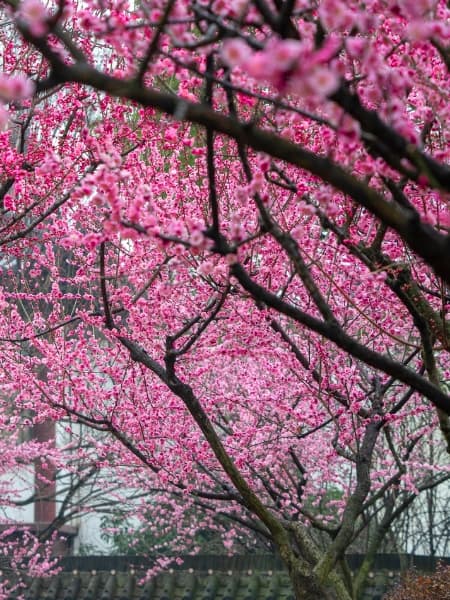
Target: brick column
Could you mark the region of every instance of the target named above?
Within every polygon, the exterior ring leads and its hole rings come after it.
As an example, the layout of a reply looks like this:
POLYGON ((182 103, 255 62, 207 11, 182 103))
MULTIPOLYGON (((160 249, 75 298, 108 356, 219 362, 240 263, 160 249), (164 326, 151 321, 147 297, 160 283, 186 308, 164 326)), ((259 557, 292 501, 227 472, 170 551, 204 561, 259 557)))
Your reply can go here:
MULTIPOLYGON (((34 519, 35 523, 49 523, 53 521, 56 516, 56 507, 55 498, 56 486, 55 477, 56 473, 53 464, 46 463, 45 456, 35 460, 35 484, 36 500, 34 504, 34 519), (50 496, 48 500, 46 498, 50 496)), ((38 442, 50 442, 53 447, 55 444, 55 423, 47 420, 46 422, 38 424, 33 427, 33 437, 38 442)))

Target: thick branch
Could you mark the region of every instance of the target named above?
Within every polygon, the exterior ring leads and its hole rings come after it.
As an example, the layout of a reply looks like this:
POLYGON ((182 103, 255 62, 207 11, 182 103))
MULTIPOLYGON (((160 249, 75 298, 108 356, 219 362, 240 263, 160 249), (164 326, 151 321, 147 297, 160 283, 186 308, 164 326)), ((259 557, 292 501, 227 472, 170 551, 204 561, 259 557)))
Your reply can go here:
POLYGON ((246 291, 250 293, 253 298, 261 302, 321 335, 335 344, 349 354, 371 366, 392 376, 418 391, 426 397, 445 413, 450 414, 450 397, 419 375, 401 364, 388 357, 374 351, 350 337, 333 323, 327 323, 313 317, 281 299, 252 280, 241 265, 235 264, 232 269, 235 276, 246 291))

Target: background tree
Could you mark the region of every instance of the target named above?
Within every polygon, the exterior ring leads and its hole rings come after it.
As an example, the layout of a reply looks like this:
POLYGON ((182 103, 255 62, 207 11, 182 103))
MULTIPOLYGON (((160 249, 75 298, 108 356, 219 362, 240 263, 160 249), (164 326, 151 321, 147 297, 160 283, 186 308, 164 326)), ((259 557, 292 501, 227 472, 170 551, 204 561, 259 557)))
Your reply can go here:
MULTIPOLYGON (((354 598, 358 595, 374 555, 394 522, 422 494, 448 479, 448 465, 426 453, 431 442, 439 455, 450 441, 448 381, 450 249, 448 211, 449 185, 447 114, 449 11, 444 1, 402 2, 279 1, 193 2, 178 1, 61 3, 44 7, 38 0, 5 0, 1 34, 5 72, 0 83, 3 124, 2 238, 3 260, 1 331, 5 389, 16 411, 33 410, 33 423, 70 418, 111 436, 111 455, 124 488, 143 487, 161 507, 171 502, 176 516, 201 508, 208 521, 227 519, 236 523, 226 541, 246 527, 280 553, 289 570, 297 598, 354 598), (345 553, 371 524, 366 559, 353 581, 345 564, 345 553), (43 292, 41 278, 48 275, 52 284, 43 292), (63 255, 71 269, 59 269, 63 255), (10 268, 18 259, 24 268, 10 268)), ((100 461, 105 454, 104 443, 97 444, 100 461)), ((148 518, 148 504, 135 514, 148 518)))

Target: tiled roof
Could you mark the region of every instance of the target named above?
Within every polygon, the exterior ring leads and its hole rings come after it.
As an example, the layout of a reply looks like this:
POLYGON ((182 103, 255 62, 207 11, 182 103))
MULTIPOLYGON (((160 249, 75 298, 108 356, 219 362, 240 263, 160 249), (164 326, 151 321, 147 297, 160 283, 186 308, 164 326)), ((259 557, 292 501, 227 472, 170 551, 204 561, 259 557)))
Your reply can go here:
MULTIPOLYGON (((203 556, 185 556, 180 564, 174 562, 163 572, 148 581, 143 581, 146 570, 155 565, 153 561, 143 557, 107 556, 64 557, 61 561, 62 570, 56 578, 34 579, 27 582, 26 588, 11 594, 9 600, 13 600, 23 596, 27 600, 294 600, 288 576, 279 557, 272 555, 203 556)), ((378 600, 392 583, 400 567, 399 555, 380 555, 374 560, 373 571, 369 573, 367 590, 364 595, 365 600, 378 600)), ((432 570, 436 567, 436 557, 405 556, 402 561, 423 571, 432 570)), ((362 556, 354 555, 347 557, 352 571, 361 564, 362 556)), ((11 577, 11 569, 6 565, 0 565, 6 578, 11 577)), ((444 563, 450 564, 450 558, 443 558, 444 563)))
POLYGON ((25 593, 26 600, 294 600, 294 598, 287 574, 282 572, 255 573, 230 571, 226 572, 193 573, 182 571, 164 572, 146 582, 141 581, 144 572, 118 572, 114 571, 108 572, 104 571, 80 572, 61 572, 58 576, 48 579, 34 579, 25 593))

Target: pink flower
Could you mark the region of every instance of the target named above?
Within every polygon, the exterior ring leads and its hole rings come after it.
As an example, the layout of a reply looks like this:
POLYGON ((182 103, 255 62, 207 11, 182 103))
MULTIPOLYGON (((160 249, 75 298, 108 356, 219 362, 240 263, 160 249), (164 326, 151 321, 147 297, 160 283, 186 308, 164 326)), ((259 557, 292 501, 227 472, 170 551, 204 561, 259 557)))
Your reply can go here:
POLYGON ((201 231, 195 230, 191 233, 189 241, 193 247, 199 247, 203 244, 205 239, 203 234, 201 231))
POLYGON ((359 37, 349 37, 346 41, 346 48, 348 53, 350 57, 357 59, 362 57, 364 53, 365 49, 367 45, 367 41, 363 38, 359 37))
POLYGON ((327 39, 324 43, 322 47, 313 54, 312 58, 313 64, 317 64, 328 63, 332 58, 336 56, 342 45, 342 42, 339 36, 335 34, 330 34, 327 39))
POLYGON ((260 170, 263 174, 268 172, 270 167, 271 161, 270 156, 264 155, 260 157, 259 162, 259 168, 260 170))
POLYGON ((423 17, 433 9, 434 0, 397 0, 396 4, 398 4, 402 12, 405 17, 415 18, 423 17))
POLYGON ((212 7, 213 13, 217 14, 223 17, 229 17, 236 18, 240 16, 245 10, 248 4, 247 0, 215 0, 212 7))
POLYGON ((0 105, 0 132, 4 131, 7 127, 8 126, 9 116, 7 111, 0 105))
POLYGON ((28 26, 32 34, 36 36, 41 36, 45 34, 48 28, 46 22, 48 15, 47 10, 43 3, 39 0, 22 0, 20 6, 19 15, 28 26))
POLYGON ((225 258, 226 263, 230 266, 231 266, 237 263, 238 262, 238 258, 236 254, 227 254, 225 258))
POLYGON ((221 56, 224 61, 227 65, 231 67, 240 66, 245 62, 251 57, 252 52, 249 46, 242 40, 237 38, 232 38, 234 39, 227 40, 223 45, 221 56))
POLYGON ((199 266, 197 270, 198 273, 203 276, 207 276, 211 274, 214 268, 214 264, 210 261, 206 261, 199 266))
POLYGON ((301 224, 297 224, 291 231, 291 235, 295 241, 300 242, 305 232, 304 226, 301 224))
POLYGON ((293 40, 277 40, 267 47, 266 52, 271 64, 272 70, 281 71, 286 71, 291 69, 300 57, 302 49, 302 45, 300 42, 293 40))
POLYGON ((273 75, 274 71, 273 64, 269 54, 265 52, 257 52, 253 53, 245 63, 246 70, 249 75, 257 80, 266 80, 270 79, 273 75))
POLYGON ((341 119, 338 126, 339 133, 347 138, 352 139, 358 139, 361 133, 359 123, 346 114, 344 114, 341 119))
POLYGON ((412 41, 418 41, 426 39, 433 35, 434 31, 433 23, 431 22, 424 21, 420 19, 414 19, 407 25, 406 31, 408 38, 412 41))
POLYGON ((23 74, 19 74, 10 76, 4 74, 0 74, 0 99, 6 102, 25 99, 32 95, 34 90, 34 83, 23 74))
POLYGON ((232 237, 235 242, 240 242, 244 240, 245 238, 245 230, 241 223, 235 223, 231 225, 230 229, 230 233, 232 237))
POLYGON ((318 10, 319 16, 321 22, 327 30, 341 30, 350 27, 354 20, 354 16, 344 3, 339 0, 323 0, 318 10))
POLYGON ((80 24, 82 28, 88 31, 92 31, 98 33, 104 29, 104 25, 98 17, 87 10, 83 10, 78 13, 78 17, 80 24))
POLYGON ((328 68, 323 66, 317 66, 307 75, 306 81, 312 93, 319 97, 325 98, 335 92, 339 85, 339 79, 337 75, 328 68))

